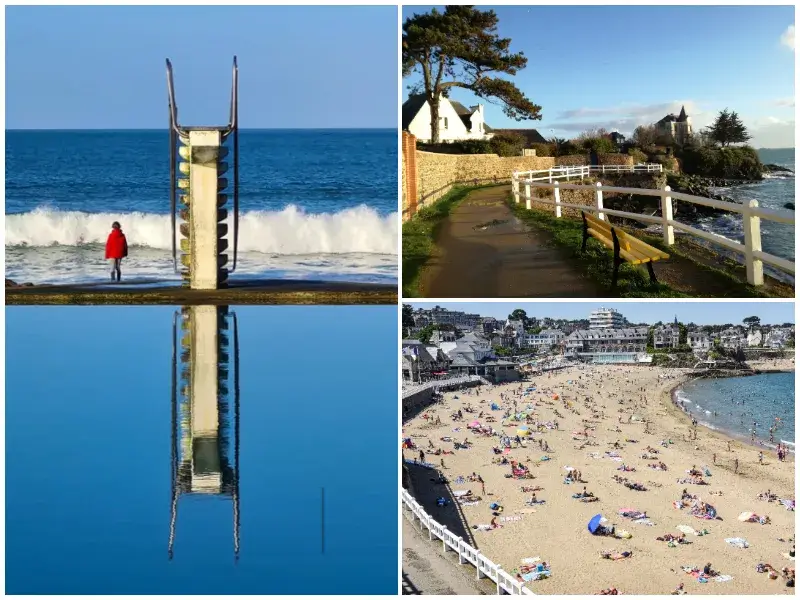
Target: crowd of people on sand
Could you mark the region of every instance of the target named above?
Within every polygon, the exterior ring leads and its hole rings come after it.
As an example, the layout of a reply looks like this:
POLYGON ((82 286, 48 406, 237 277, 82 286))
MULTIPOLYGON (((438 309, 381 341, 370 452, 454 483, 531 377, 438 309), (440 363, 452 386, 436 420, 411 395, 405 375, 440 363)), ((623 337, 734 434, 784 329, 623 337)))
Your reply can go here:
MULTIPOLYGON (((425 460, 428 455, 440 457, 441 474, 430 482, 460 486, 472 483, 480 486, 480 496, 471 489, 450 489, 453 500, 461 506, 473 507, 469 520, 473 530, 487 533, 514 525, 528 512, 547 511, 547 499, 541 497, 546 488, 536 484, 519 485, 520 498, 495 496, 487 490, 486 480, 477 472, 449 479, 442 474, 448 467, 444 457, 485 447, 486 442, 476 445, 479 438, 490 439, 490 469, 503 469, 503 478, 518 480, 536 480, 537 469, 557 458, 558 451, 552 437, 566 419, 579 422, 565 432, 576 450, 587 449, 589 458, 618 462, 610 478, 630 490, 643 493, 663 483, 633 481, 624 475, 637 472, 636 465, 625 461, 624 456, 650 461, 645 466, 654 471, 669 471, 666 461, 679 458, 679 453, 671 452, 674 442, 669 437, 641 445, 636 436, 613 436, 606 451, 589 451, 592 446, 600 446, 607 435, 600 424, 616 416, 616 424, 607 430, 616 434, 624 432, 620 427, 643 426, 643 433, 652 435, 657 424, 639 415, 653 398, 647 386, 633 387, 624 367, 614 369, 615 379, 591 368, 578 367, 566 385, 549 385, 550 374, 539 375, 534 381, 491 386, 488 391, 500 402, 487 398, 485 387, 469 388, 445 395, 438 404, 420 417, 426 428, 451 427, 450 435, 437 435, 440 444, 429 439, 425 450, 418 447, 413 435, 403 437, 403 449, 415 452, 413 461, 430 466, 425 460), (485 519, 475 518, 474 511, 488 510, 485 519), (601 398, 588 385, 599 387, 601 398), (609 403, 616 409, 617 415, 610 413, 609 403)), ((678 499, 671 502, 674 508, 698 519, 711 521, 719 519, 717 508, 697 494, 684 487, 678 499)), ((524 560, 510 572, 518 581, 527 583, 552 577, 551 563, 537 558, 524 560)), ((583 490, 569 494, 571 498, 583 502, 599 502, 600 498, 586 487, 590 479, 576 467, 564 466, 563 485, 581 485, 583 490)), ((681 524, 679 533, 665 532, 654 539, 671 547, 693 544, 692 537, 712 535, 707 528, 697 530, 681 524)), ((701 583, 730 581, 733 576, 720 573, 709 562, 703 567, 686 566, 680 568, 701 583)), ((675 479, 678 485, 708 486, 713 477, 710 467, 692 465, 683 477, 675 479)), ((590 530, 591 535, 627 540, 632 534, 603 519, 590 530)), ((766 563, 759 563, 756 568, 773 580, 782 577, 787 587, 794 587, 794 568, 774 568, 766 563)), ((618 514, 633 523, 654 526, 646 511, 627 509, 618 514)), ((635 559, 632 549, 603 549, 598 556, 605 560, 635 559)), ((769 489, 756 498, 768 502, 779 502, 788 510, 794 510, 794 498, 781 498, 769 489)), ((769 516, 743 512, 739 522, 771 524, 769 516)), ((775 451, 780 462, 786 459, 787 447, 779 443, 775 451)), ((440 495, 436 506, 442 510, 451 505, 450 500, 440 495)), ((621 592, 614 586, 596 592, 602 595, 617 595, 621 592)), ((732 545, 748 546, 743 537, 724 540, 732 545)), ((697 443, 696 421, 693 417, 695 432, 682 442, 697 443)), ((684 582, 680 582, 671 594, 685 594, 684 582)), ((723 496, 723 490, 707 491, 708 496, 723 496)), ((795 558, 793 544, 786 557, 795 558)), ((674 376, 659 376, 659 380, 674 380, 674 376)), ((737 455, 734 472, 738 474, 739 464, 737 455)), ((689 412, 681 403, 675 402, 685 412, 689 412)), ((717 464, 715 453, 711 462, 717 464)))

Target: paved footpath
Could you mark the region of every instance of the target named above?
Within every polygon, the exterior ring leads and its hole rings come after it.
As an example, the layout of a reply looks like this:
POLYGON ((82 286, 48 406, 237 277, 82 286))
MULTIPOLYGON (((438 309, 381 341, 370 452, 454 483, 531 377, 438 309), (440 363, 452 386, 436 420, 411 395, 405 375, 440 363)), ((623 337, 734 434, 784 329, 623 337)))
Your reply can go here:
POLYGON ((403 529, 402 533, 403 549, 402 572, 402 594, 407 595, 481 595, 494 594, 496 590, 494 583, 487 579, 477 581, 474 566, 459 565, 455 552, 449 552, 447 556, 443 553, 441 542, 429 541, 427 533, 422 532, 403 515, 403 529))
POLYGON ((472 192, 454 209, 444 222, 436 242, 437 254, 429 260, 422 277, 423 297, 453 298, 568 297, 605 297, 607 293, 580 273, 560 249, 547 244, 547 234, 530 229, 515 217, 505 202, 511 186, 503 186, 480 189, 472 192))

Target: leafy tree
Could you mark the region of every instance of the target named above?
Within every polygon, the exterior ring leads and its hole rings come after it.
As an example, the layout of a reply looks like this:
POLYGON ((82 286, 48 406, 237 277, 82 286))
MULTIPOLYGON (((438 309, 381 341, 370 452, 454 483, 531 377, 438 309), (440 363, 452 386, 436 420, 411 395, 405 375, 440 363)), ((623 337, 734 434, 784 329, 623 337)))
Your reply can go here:
POLYGON ((514 75, 528 64, 524 53, 511 53, 509 49, 511 40, 497 35, 498 18, 494 10, 482 11, 468 5, 448 5, 443 12, 433 8, 430 13, 416 14, 403 23, 402 56, 402 70, 404 78, 415 72, 422 72, 422 81, 414 91, 424 93, 431 109, 431 138, 433 143, 439 143, 439 100, 441 96, 447 96, 452 88, 457 87, 469 90, 478 97, 501 104, 505 115, 513 120, 541 119, 541 107, 533 103, 510 80, 495 76, 497 74, 514 75))
POLYGON ((760 318, 756 316, 751 316, 743 319, 744 325, 751 329, 760 325, 760 318))
POLYGON ((402 326, 405 336, 410 329, 414 327, 413 310, 412 306, 408 304, 402 304, 402 326))
POLYGON ((646 348, 647 352, 652 353, 654 349, 654 329, 652 326, 648 331, 648 335, 646 344, 646 348))
POLYGON ((421 329, 416 338, 424 344, 429 344, 434 330, 435 329, 434 325, 430 324, 421 329))
POLYGON ((688 330, 685 324, 680 323, 678 324, 679 334, 679 346, 686 346, 687 344, 688 330))
POLYGON ((562 156, 562 151, 561 153, 562 147, 569 141, 564 138, 553 137, 552 139, 548 140, 548 143, 552 145, 554 150, 554 156, 562 156))
POLYGON ((738 347, 735 352, 734 356, 734 360, 738 363, 743 363, 746 361, 746 357, 744 352, 742 348, 738 347))
POLYGON ((516 309, 509 315, 508 319, 510 320, 526 322, 527 318, 526 310, 520 309, 516 309))
POLYGON ((497 346, 493 347, 493 349, 494 353, 498 356, 511 356, 513 353, 512 349, 503 347, 501 346, 497 346))
POLYGON ((657 131, 654 125, 643 125, 641 126, 637 126, 634 130, 631 139, 635 146, 642 148, 647 148, 656 145, 658 137, 657 131))
POLYGON ((713 124, 709 126, 706 130, 709 137, 724 147, 732 143, 745 143, 751 138, 744 125, 738 115, 735 111, 730 111, 726 108, 720 112, 713 124))

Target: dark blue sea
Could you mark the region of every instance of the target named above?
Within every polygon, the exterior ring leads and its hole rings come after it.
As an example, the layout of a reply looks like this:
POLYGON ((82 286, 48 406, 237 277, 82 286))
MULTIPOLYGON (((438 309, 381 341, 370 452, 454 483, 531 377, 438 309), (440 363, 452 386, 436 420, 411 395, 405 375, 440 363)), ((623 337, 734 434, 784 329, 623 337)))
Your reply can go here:
POLYGON ((712 379, 700 379, 686 383, 676 393, 676 397, 703 425, 724 431, 749 440, 754 420, 757 424, 756 429, 757 440, 773 446, 779 442, 789 443, 793 452, 795 440, 795 373, 774 373, 743 377, 712 379), (779 426, 774 436, 774 444, 769 444, 769 428, 777 422, 779 426))
MULTIPOLYGON (((397 281, 397 135, 395 130, 247 130, 240 132, 240 264, 232 278, 273 277, 382 282, 397 281)), ((105 281, 107 277, 103 246, 113 220, 120 221, 132 247, 123 272, 125 279, 179 281, 172 268, 169 208, 169 147, 167 129, 159 131, 6 131, 6 277, 25 282, 50 283, 105 281)))
MULTIPOLYGON (((757 151, 763 164, 774 164, 791 169, 791 173, 777 172, 766 175, 762 182, 721 188, 715 190, 742 203, 756 199, 761 207, 786 210, 785 205, 789 203, 795 203, 795 148, 773 149, 761 149, 757 151)), ((795 229, 790 225, 778 223, 762 219, 761 224, 762 247, 765 251, 780 257, 795 260, 795 229)), ((700 222, 703 228, 743 244, 744 234, 741 216, 729 213, 720 217, 708 218, 700 222)), ((774 275, 778 273, 767 266, 767 270, 774 275)))
POLYGON ((6 378, 5 581, 7 594, 308 594, 397 594, 398 583, 398 508, 396 347, 397 313, 396 307, 194 307, 45 307, 6 308, 6 378))

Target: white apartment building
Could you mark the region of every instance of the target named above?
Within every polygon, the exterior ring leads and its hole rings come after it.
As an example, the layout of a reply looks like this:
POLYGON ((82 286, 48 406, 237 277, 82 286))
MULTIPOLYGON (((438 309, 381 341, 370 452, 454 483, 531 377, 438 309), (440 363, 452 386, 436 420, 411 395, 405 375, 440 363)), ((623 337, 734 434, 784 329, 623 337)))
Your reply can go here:
POLYGON ((606 308, 600 308, 600 309, 592 311, 589 318, 590 324, 590 329, 623 329, 625 324, 625 319, 619 312, 614 309, 606 308))

